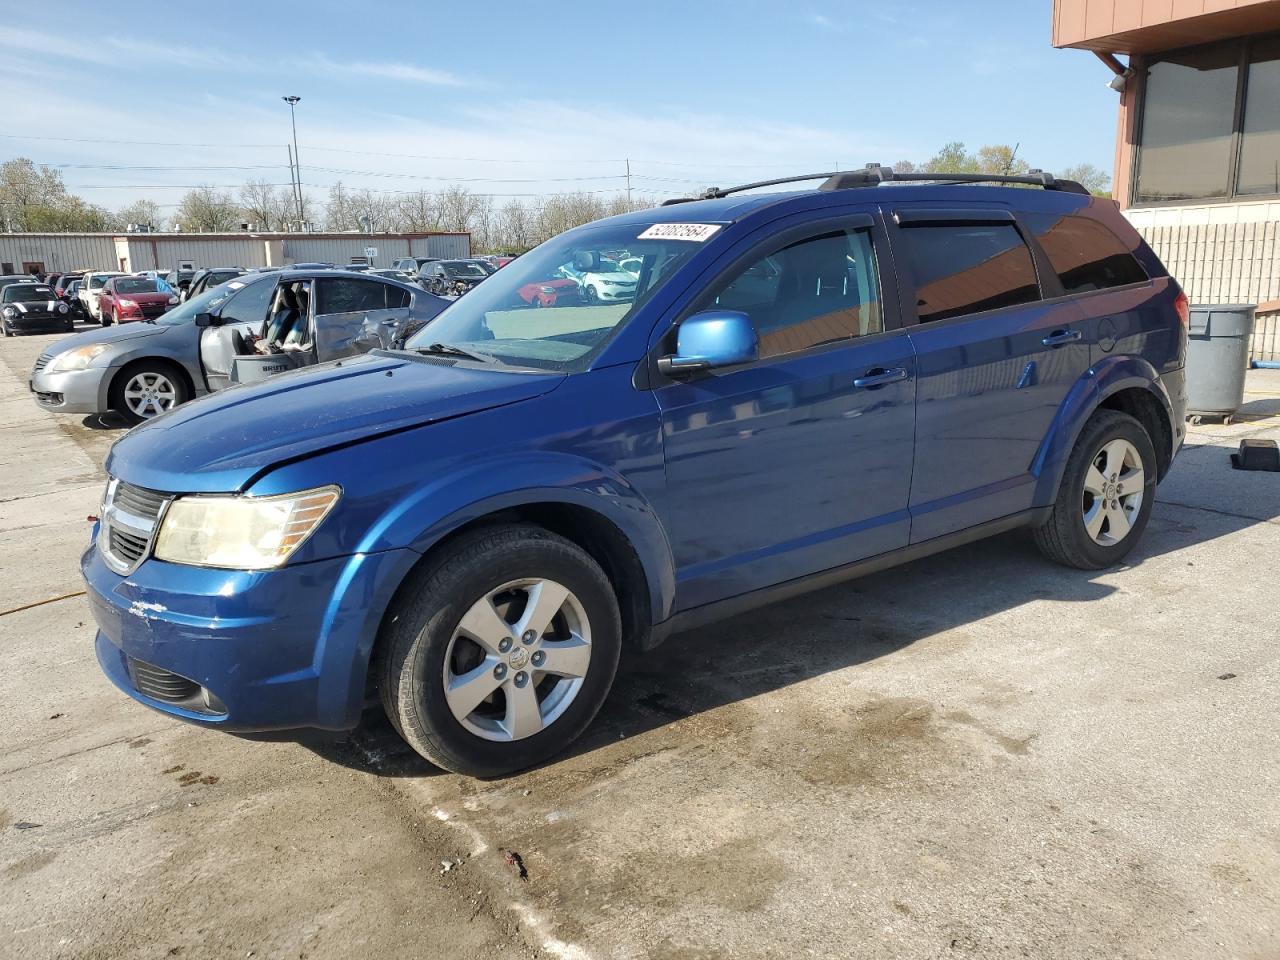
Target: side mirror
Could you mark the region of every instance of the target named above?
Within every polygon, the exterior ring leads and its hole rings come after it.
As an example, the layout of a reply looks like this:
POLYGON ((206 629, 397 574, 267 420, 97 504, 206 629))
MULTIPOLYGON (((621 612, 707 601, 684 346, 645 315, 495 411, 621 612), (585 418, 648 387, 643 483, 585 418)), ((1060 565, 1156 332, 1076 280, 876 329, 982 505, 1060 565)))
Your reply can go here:
POLYGON ((196 315, 194 319, 195 326, 201 328, 205 328, 218 326, 222 324, 221 318, 212 313, 204 312, 196 315))
POLYGON ((690 316, 680 324, 677 333, 677 349, 674 355, 659 358, 657 364, 659 371, 669 377, 676 378, 717 368, 750 362, 758 358, 758 336, 753 323, 745 313, 725 310, 708 310, 690 316))

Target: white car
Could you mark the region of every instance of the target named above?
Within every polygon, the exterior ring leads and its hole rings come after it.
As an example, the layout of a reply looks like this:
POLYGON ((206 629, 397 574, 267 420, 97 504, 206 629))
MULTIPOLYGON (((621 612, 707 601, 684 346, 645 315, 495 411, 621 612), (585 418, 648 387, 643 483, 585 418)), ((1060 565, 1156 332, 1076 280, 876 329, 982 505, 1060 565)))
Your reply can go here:
POLYGON ((629 272, 613 261, 601 260, 597 268, 585 270, 573 278, 578 281, 584 302, 591 303, 632 301, 635 297, 638 276, 629 272))
POLYGON ((105 283, 113 277, 129 275, 118 271, 107 271, 105 272, 86 272, 82 279, 82 283, 78 296, 85 308, 87 313, 95 320, 101 321, 99 301, 105 283))
POLYGON ((623 258, 619 263, 620 268, 638 279, 643 267, 643 259, 639 257, 623 258))

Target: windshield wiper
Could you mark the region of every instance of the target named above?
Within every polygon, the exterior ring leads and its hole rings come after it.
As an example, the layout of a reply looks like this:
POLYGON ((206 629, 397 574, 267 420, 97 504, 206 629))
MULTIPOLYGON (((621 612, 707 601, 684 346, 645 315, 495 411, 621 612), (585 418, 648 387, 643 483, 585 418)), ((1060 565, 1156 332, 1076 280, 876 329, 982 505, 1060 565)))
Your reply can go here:
POLYGON ((460 357, 482 363, 496 363, 501 362, 489 355, 473 353, 452 345, 436 342, 425 347, 415 348, 418 353, 460 357))

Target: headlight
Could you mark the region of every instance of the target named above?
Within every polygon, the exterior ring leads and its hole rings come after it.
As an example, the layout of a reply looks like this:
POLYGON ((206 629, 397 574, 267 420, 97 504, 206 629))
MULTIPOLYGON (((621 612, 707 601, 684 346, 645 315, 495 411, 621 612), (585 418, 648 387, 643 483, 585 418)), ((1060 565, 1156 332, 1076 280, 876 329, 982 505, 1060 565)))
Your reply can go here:
POLYGON ((167 301, 169 305, 175 305, 180 302, 178 297, 171 295, 167 301))
POLYGON ((109 349, 108 344, 96 344, 70 350, 55 357, 46 369, 50 372, 64 372, 87 369, 92 360, 109 349))
POLYGON ((16 308, 12 307, 5 307, 2 312, 3 316, 10 319, 18 317, 18 312, 16 308))
POLYGON ((177 498, 168 508, 157 538, 154 554, 157 559, 189 565, 237 569, 267 569, 283 565, 294 551, 314 532, 338 501, 341 491, 337 486, 327 486, 295 493, 266 497, 238 496, 193 496, 177 498))
POLYGON ((137 308, 138 303, 130 299, 121 299, 118 304, 123 308, 132 309, 137 308))
POLYGON ((553 287, 549 286, 541 286, 540 291, 544 294, 554 294, 557 290, 553 287))
POLYGON ((67 314, 69 307, 64 303, 58 303, 56 310, 61 314, 67 314))

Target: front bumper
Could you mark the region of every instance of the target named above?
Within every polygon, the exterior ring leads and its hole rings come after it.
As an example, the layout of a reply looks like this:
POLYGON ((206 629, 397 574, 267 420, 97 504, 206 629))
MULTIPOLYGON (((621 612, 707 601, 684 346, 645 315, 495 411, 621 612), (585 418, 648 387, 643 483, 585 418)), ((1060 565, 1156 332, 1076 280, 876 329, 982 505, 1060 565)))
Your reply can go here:
POLYGON ((82 370, 51 373, 47 368, 33 372, 29 381, 29 386, 39 406, 52 412, 89 414, 105 412, 109 405, 109 391, 111 380, 116 368, 91 366, 82 370))
POLYGON ((149 707, 194 723, 239 732, 316 728, 345 731, 357 725, 363 705, 369 658, 383 614, 399 582, 419 556, 408 549, 339 558, 257 572, 206 569, 148 560, 126 578, 112 572, 95 546, 91 545, 80 562, 97 627, 96 652, 102 669, 117 688, 149 707))
POLYGON ((629 302, 635 299, 635 287, 613 289, 606 287, 601 287, 597 289, 597 298, 603 302, 629 302))
POLYGON ((15 333, 62 332, 72 329, 74 321, 70 314, 52 314, 34 315, 28 313, 12 318, 5 318, 5 323, 8 328, 15 333))

